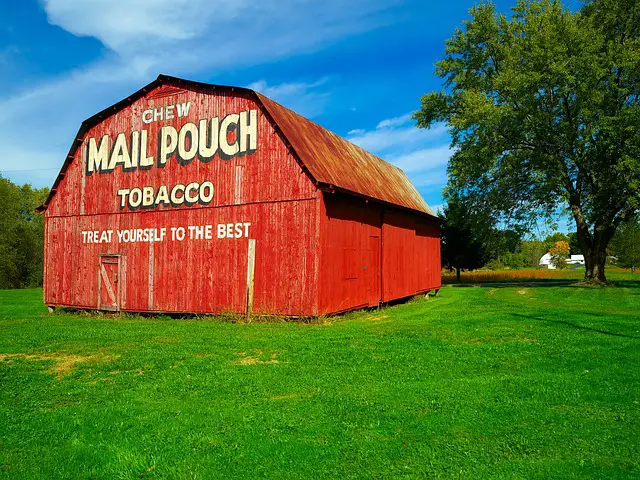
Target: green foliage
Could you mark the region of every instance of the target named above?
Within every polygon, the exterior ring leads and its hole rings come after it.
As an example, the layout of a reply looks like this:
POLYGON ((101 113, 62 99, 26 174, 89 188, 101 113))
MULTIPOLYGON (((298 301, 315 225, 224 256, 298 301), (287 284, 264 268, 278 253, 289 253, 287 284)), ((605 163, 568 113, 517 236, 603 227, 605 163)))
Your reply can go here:
POLYGON ((479 4, 470 10, 471 18, 447 40, 445 58, 438 62, 436 72, 444 81, 444 91, 428 93, 422 99, 422 108, 415 116, 419 126, 428 128, 437 122, 447 121, 456 151, 448 166, 449 180, 446 195, 464 196, 477 211, 490 212, 513 224, 532 224, 542 218, 552 218, 561 206, 575 218, 581 248, 587 262, 587 275, 603 279, 606 247, 618 225, 640 208, 640 10, 637 0, 594 0, 587 2, 580 11, 573 13, 554 0, 520 0, 510 17, 497 14, 493 4, 479 4))
POLYGON ((616 264, 624 268, 631 268, 633 272, 640 266, 640 218, 637 218, 622 224, 616 233, 611 245, 611 252, 616 258, 616 264))
POLYGON ((523 242, 522 247, 522 252, 526 259, 528 269, 529 268, 538 268, 541 257, 548 251, 548 249, 544 242, 539 240, 532 240, 530 241, 523 242))
POLYGON ((21 187, 0 176, 0 288, 19 288, 42 285, 43 259, 43 217, 35 212, 35 208, 43 203, 48 194, 48 189, 34 189, 28 184, 21 187))
POLYGON ((582 253, 580 247, 578 240, 577 233, 575 232, 571 232, 567 235, 570 249, 570 254, 573 255, 578 255, 582 253))
POLYGON ((526 255, 521 251, 517 252, 506 252, 501 258, 502 263, 506 268, 513 269, 520 269, 525 268, 530 266, 526 255))
POLYGON ((613 289, 548 286, 505 288, 443 288, 437 298, 329 319, 323 324, 235 324, 199 319, 181 320, 124 316, 61 314, 48 317, 41 303, 42 290, 0 291, 0 476, 4 479, 180 479, 233 478, 302 479, 399 478, 522 479, 637 478, 640 473, 638 436, 640 376, 638 283, 622 281, 613 289))
POLYGON ((471 215, 469 209, 465 203, 451 196, 440 215, 444 222, 441 228, 441 258, 442 266, 449 269, 455 269, 459 275, 460 270, 472 270, 482 267, 489 259, 488 236, 491 229, 488 218, 478 215, 471 215))
MULTIPOLYGON (((498 246, 503 248, 495 248, 495 245, 492 245, 491 254, 491 260, 488 261, 485 267, 492 270, 511 269, 518 269, 525 268, 529 266, 528 258, 525 252, 523 252, 523 245, 526 243, 518 239, 516 243, 508 248, 503 244, 498 243, 498 246)), ((505 232, 498 230, 497 229, 493 234, 499 237, 505 232)))
POLYGON ((515 254, 519 249, 521 242, 521 236, 519 231, 507 229, 506 230, 495 228, 490 229, 485 234, 487 238, 488 248, 488 254, 490 258, 495 259, 502 257, 508 254, 515 254))

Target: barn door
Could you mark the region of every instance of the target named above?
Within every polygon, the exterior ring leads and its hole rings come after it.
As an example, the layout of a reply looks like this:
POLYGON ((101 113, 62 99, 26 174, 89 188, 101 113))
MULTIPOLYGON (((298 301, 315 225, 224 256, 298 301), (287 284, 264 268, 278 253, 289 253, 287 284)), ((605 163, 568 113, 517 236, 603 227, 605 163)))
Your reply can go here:
POLYGON ((380 263, 381 255, 381 251, 380 236, 370 236, 368 252, 369 260, 367 266, 369 283, 369 306, 371 307, 378 306, 381 300, 381 267, 380 263))
POLYGON ((121 255, 100 255, 98 278, 98 310, 120 311, 121 290, 120 286, 121 266, 121 255))

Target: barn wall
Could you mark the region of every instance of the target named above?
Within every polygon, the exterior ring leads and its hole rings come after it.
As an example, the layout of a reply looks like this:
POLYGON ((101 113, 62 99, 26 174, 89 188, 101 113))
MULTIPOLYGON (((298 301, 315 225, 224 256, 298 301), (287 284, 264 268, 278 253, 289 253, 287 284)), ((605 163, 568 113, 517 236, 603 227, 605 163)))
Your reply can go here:
POLYGON ((364 307, 378 305, 380 298, 380 246, 382 210, 379 205, 356 198, 337 194, 324 194, 320 216, 320 242, 321 246, 319 283, 320 287, 320 295, 319 304, 321 313, 331 313, 364 307))
POLYGON ((319 305, 321 313, 330 313, 377 305, 381 302, 386 302, 440 287, 440 247, 439 228, 437 223, 421 216, 396 210, 389 210, 375 203, 336 193, 324 194, 321 214, 320 241, 321 245, 319 285, 320 293, 319 305))
MULTIPOLYGON (((109 173, 88 174, 83 165, 84 147, 78 150, 46 212, 46 261, 44 293, 46 304, 91 308, 97 307, 100 254, 121 254, 124 269, 119 279, 122 310, 217 313, 226 311, 244 313, 246 308, 248 248, 249 239, 256 240, 254 296, 253 312, 311 315, 317 313, 317 214, 318 192, 302 171, 262 112, 258 111, 258 148, 253 152, 228 159, 217 155, 207 164, 196 158, 187 165, 178 164, 174 155, 164 167, 123 171, 120 167, 109 173), (199 183, 208 180, 215 185, 213 201, 207 205, 158 206, 148 209, 121 208, 116 190, 135 187, 199 183), (117 236, 118 230, 166 228, 166 237, 161 241, 122 242, 117 236), (238 238, 218 238, 218 224, 251 224, 238 238), (190 239, 188 227, 211 225, 212 235, 209 239, 190 239), (109 241, 98 243, 86 242, 86 232, 112 232, 109 241), (186 228, 185 240, 171 239, 171 228, 186 228)), ((154 91, 88 131, 83 142, 109 134, 112 142, 119 133, 145 129, 149 132, 149 155, 155 154, 159 127, 170 124, 179 129, 185 123, 259 108, 252 99, 227 95, 205 95, 171 88, 154 91), (140 121, 143 110, 191 101, 189 116, 145 125, 140 121)))
POLYGON ((239 217, 251 222, 250 237, 256 239, 255 294, 254 312, 311 315, 315 313, 316 284, 315 279, 315 222, 306 221, 315 214, 315 200, 190 210, 50 218, 47 228, 48 257, 57 274, 45 276, 46 304, 97 308, 99 255, 110 253, 122 254, 126 265, 120 282, 123 288, 121 310, 219 313, 224 312, 244 313, 246 307, 247 251, 248 239, 185 240, 181 242, 124 243, 115 248, 110 244, 83 245, 77 232, 88 229, 120 230, 142 228, 154 228, 158 225, 176 227, 187 224, 200 225, 230 222, 239 217))
POLYGON ((439 225, 434 221, 429 220, 424 217, 400 211, 385 210, 383 217, 382 281, 383 293, 382 298, 385 302, 433 289, 439 288, 441 284, 440 246, 440 238, 439 225))

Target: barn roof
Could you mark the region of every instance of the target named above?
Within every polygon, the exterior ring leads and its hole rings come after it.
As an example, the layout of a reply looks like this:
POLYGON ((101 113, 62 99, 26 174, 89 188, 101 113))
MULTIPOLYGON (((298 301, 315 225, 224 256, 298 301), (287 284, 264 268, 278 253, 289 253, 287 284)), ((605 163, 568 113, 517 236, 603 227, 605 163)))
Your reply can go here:
POLYGON ((260 94, 250 89, 215 85, 185 80, 160 74, 157 79, 127 98, 100 112, 83 122, 68 155, 45 203, 36 210, 44 211, 55 194, 58 186, 82 141, 85 134, 92 127, 119 111, 127 107, 150 91, 162 85, 196 89, 203 92, 228 91, 253 97, 270 120, 275 129, 280 133, 291 152, 319 189, 330 191, 339 191, 363 197, 435 217, 434 213, 402 170, 396 167, 334 133, 260 94))

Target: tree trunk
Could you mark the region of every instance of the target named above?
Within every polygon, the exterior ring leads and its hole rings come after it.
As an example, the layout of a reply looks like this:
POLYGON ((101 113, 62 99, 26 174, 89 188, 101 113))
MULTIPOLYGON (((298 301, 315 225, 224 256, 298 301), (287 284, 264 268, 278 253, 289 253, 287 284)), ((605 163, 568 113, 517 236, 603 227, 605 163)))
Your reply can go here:
POLYGON ((578 242, 583 253, 585 261, 585 281, 602 282, 606 282, 605 268, 607 247, 614 234, 616 229, 616 225, 609 225, 605 227, 596 224, 592 235, 579 206, 572 206, 575 222, 576 220, 578 242))
POLYGON ((461 274, 460 273, 460 268, 458 267, 456 267, 456 280, 459 281, 460 281, 461 274))
POLYGON ((585 262, 585 281, 606 282, 605 267, 607 255, 607 248, 612 237, 615 231, 615 226, 609 226, 605 228, 600 228, 596 227, 594 230, 593 241, 583 251, 585 262))
POLYGON ((605 268, 606 258, 606 246, 599 245, 597 250, 594 246, 589 253, 589 255, 585 255, 585 280, 589 281, 606 282, 605 268))

